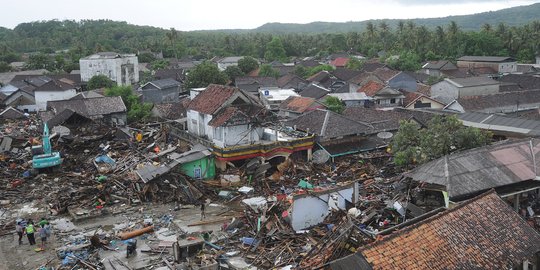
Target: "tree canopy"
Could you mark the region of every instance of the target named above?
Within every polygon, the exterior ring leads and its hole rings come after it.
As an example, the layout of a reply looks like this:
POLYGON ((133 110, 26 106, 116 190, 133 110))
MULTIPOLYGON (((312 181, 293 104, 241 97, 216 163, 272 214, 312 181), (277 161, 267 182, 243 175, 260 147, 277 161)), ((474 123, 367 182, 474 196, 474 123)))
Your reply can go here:
POLYGON ((247 74, 254 70, 256 70, 259 66, 258 61, 254 58, 249 56, 245 56, 247 57, 244 57, 238 61, 238 66, 241 70, 243 73, 247 74))
POLYGON ((279 77, 280 74, 278 70, 273 68, 269 65, 268 64, 264 64, 263 66, 262 64, 258 75, 264 77, 275 77, 275 78, 279 77))
POLYGON ((265 51, 264 58, 269 62, 277 60, 280 61, 285 61, 287 57, 286 52, 282 43, 281 39, 278 37, 274 36, 271 41, 267 44, 266 49, 266 53, 265 51))
POLYGON ((420 164, 443 156, 454 152, 487 145, 491 140, 492 133, 476 128, 463 126, 459 119, 454 115, 450 116, 436 116, 427 124, 427 128, 421 129, 418 124, 412 121, 402 121, 398 131, 391 143, 391 147, 396 165, 401 166, 405 166, 413 164, 420 164))
POLYGON ((144 103, 140 102, 139 98, 133 93, 131 86, 114 86, 109 88, 105 89, 105 96, 120 96, 126 106, 127 110, 127 114, 128 122, 132 122, 145 120, 151 116, 151 111, 154 105, 150 103, 144 103))
POLYGON ((220 71, 216 64, 206 61, 197 66, 187 74, 185 87, 190 88, 199 88, 208 86, 210 84, 219 84, 223 85, 228 82, 228 78, 225 73, 220 71))
POLYGON ((107 76, 100 74, 101 75, 96 75, 91 78, 88 82, 87 85, 87 89, 90 90, 102 88, 108 88, 112 87, 116 85, 117 84, 107 77, 107 76))
POLYGON ((339 114, 340 114, 344 111, 345 107, 343 103, 339 98, 331 96, 327 96, 324 101, 324 105, 330 110, 339 114))

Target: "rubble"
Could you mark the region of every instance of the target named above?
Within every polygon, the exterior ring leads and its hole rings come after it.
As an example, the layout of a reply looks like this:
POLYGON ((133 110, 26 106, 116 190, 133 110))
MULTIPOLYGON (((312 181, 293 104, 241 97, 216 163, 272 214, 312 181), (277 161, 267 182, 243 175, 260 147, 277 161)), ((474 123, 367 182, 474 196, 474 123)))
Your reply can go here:
POLYGON ((61 170, 35 174, 28 163, 32 156, 30 149, 39 137, 39 121, 31 117, 21 120, 4 122, 1 127, 0 186, 0 236, 13 233, 15 218, 46 216, 50 218, 59 247, 55 251, 56 259, 48 262, 44 267, 55 265, 56 269, 210 269, 311 269, 325 267, 331 262, 353 253, 360 247, 375 241, 379 235, 384 234, 441 206, 441 201, 426 194, 417 184, 400 176, 400 171, 392 166, 391 156, 382 150, 345 157, 335 158, 333 163, 315 164, 296 158, 277 157, 270 160, 259 158, 233 164, 213 180, 194 179, 179 167, 182 163, 210 156, 210 150, 194 146, 167 133, 169 128, 162 124, 142 125, 119 129, 88 122, 81 124, 63 123, 62 132, 52 136, 52 145, 65 157, 61 170), (126 259, 130 239, 137 240, 135 252, 126 259), (203 219, 199 209, 202 202, 211 210, 203 219))

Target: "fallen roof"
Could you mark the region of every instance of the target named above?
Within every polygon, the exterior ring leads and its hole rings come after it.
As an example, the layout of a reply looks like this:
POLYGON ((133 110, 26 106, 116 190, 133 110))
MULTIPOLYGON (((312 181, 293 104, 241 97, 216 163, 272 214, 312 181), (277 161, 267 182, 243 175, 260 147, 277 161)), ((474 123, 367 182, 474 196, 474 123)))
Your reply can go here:
POLYGON ((450 198, 457 198, 469 196, 473 194, 493 188, 509 185, 536 179, 537 175, 537 168, 540 164, 540 140, 534 139, 526 139, 528 140, 508 141, 465 151, 451 154, 429 162, 420 166, 405 175, 416 181, 439 185, 445 187, 450 198))
POLYGON ((358 251, 370 265, 370 269, 505 269, 521 263, 526 260, 534 261, 536 253, 540 250, 540 235, 503 201, 495 192, 491 191, 463 203, 453 209, 447 210, 386 237, 381 240, 363 247, 358 251))
POLYGON ((121 113, 127 111, 126 107, 121 97, 117 96, 112 97, 101 97, 85 99, 62 100, 56 101, 47 101, 47 108, 54 109, 58 113, 68 109, 77 113, 88 117, 112 114, 113 113, 121 113))

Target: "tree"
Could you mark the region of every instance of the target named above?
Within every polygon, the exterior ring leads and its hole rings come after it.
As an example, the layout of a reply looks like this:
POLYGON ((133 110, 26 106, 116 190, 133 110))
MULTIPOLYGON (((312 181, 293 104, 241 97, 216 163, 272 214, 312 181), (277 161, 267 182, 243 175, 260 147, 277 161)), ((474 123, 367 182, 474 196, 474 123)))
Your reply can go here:
POLYGON ((167 68, 169 65, 169 61, 164 59, 160 59, 158 60, 153 60, 155 61, 151 62, 150 67, 152 70, 158 70, 167 68))
POLYGON ((150 103, 141 103, 139 99, 133 92, 131 86, 113 86, 105 90, 105 96, 120 96, 126 106, 127 110, 128 122, 141 121, 145 120, 151 115, 151 111, 154 106, 150 103))
POLYGON ((196 66, 192 71, 187 74, 186 81, 186 88, 196 88, 205 87, 211 84, 219 84, 223 85, 228 82, 228 78, 226 74, 220 71, 216 64, 206 61, 196 66))
POLYGON ((362 61, 356 58, 357 57, 354 57, 350 58, 346 65, 346 68, 353 70, 360 70, 362 69, 364 65, 364 61, 362 61))
POLYGON ((8 63, 1 61, 0 62, 0 72, 7 72, 11 71, 11 67, 8 63))
POLYGON ((237 66, 228 66, 224 71, 224 72, 228 77, 230 80, 234 82, 237 76, 238 77, 243 76, 245 75, 243 71, 237 66))
POLYGON ((259 65, 256 59, 252 57, 248 56, 244 57, 238 61, 238 66, 241 70, 243 73, 247 74, 254 70, 256 70, 259 66, 259 65))
POLYGON ((266 49, 264 56, 265 59, 270 62, 276 60, 281 61, 285 61, 286 59, 286 52, 283 46, 281 39, 275 36, 274 36, 271 41, 267 44, 266 49))
POLYGON ((393 68, 398 70, 407 71, 415 71, 421 68, 421 58, 414 52, 410 51, 406 51, 406 52, 401 53, 399 57, 395 58, 392 58, 388 60, 388 65, 393 68))
POLYGON ((325 100, 324 101, 324 105, 330 110, 339 114, 341 114, 345 108, 344 104, 342 102, 339 98, 331 96, 327 96, 325 100))
POLYGON ((48 55, 43 53, 40 53, 36 54, 30 55, 29 59, 26 63, 25 65, 25 69, 45 69, 50 71, 54 71, 55 69, 54 60, 48 55))
POLYGON ((259 76, 266 77, 272 77, 276 78, 279 77, 280 73, 277 69, 272 68, 270 65, 266 64, 265 64, 263 65, 262 65, 259 72, 259 76))
POLYGON ((293 75, 294 74, 300 77, 304 78, 308 76, 309 72, 308 68, 302 65, 296 65, 293 71, 293 75))
POLYGON ((426 129, 420 129, 416 123, 408 121, 401 121, 399 130, 392 141, 392 151, 394 155, 394 162, 399 166, 405 166, 413 164, 420 164, 449 154, 454 152, 487 145, 490 142, 492 133, 472 127, 465 127, 455 115, 449 116, 441 116, 437 115, 428 124, 426 129))
POLYGON ((104 75, 95 75, 88 81, 87 88, 89 90, 97 89, 102 88, 108 88, 112 87, 117 84, 114 82, 106 76, 104 75))
POLYGON ((335 68, 329 65, 320 65, 315 67, 314 67, 309 70, 308 75, 308 76, 312 76, 312 75, 316 74, 321 71, 333 71, 334 69, 335 68))
POLYGON ((149 52, 145 52, 138 55, 138 61, 141 63, 150 63, 156 60, 155 55, 149 52))

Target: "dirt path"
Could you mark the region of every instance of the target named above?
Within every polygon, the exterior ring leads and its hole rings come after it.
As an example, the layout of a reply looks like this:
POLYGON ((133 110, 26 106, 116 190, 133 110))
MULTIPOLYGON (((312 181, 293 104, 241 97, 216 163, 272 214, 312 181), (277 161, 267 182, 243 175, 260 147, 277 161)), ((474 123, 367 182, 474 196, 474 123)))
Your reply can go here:
MULTIPOLYGON (((0 270, 25 269, 32 270, 30 269, 35 269, 44 264, 50 259, 56 257, 54 250, 55 241, 49 241, 45 251, 39 252, 33 251, 37 246, 30 246, 26 237, 23 240, 23 244, 18 246, 17 239, 18 238, 15 234, 13 235, 4 236, 0 238, 0 263, 0 270)), ((39 244, 41 240, 36 239, 37 243, 39 244)))

